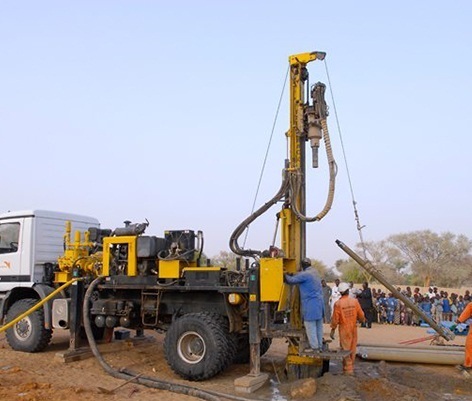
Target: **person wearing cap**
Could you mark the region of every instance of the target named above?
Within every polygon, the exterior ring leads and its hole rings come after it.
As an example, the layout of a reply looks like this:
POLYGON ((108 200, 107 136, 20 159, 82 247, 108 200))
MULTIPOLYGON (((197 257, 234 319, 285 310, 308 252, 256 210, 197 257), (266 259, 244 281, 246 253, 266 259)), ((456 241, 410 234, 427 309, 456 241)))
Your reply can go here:
POLYGON ((357 338, 357 326, 356 326, 358 319, 362 324, 366 321, 365 316, 357 299, 349 297, 349 284, 343 282, 339 284, 339 292, 341 293, 341 297, 334 305, 334 309, 331 324, 331 330, 330 337, 334 340, 335 331, 339 326, 339 340, 341 349, 351 351, 350 355, 349 355, 343 359, 343 370, 345 374, 352 375, 354 371, 354 362, 356 354, 357 338))
POLYGON ((307 336, 311 349, 306 350, 306 352, 321 352, 323 343, 323 321, 324 307, 322 286, 320 278, 317 272, 311 265, 311 260, 305 257, 301 262, 301 266, 303 270, 293 275, 285 274, 284 277, 287 284, 292 285, 299 284, 302 315, 307 336))

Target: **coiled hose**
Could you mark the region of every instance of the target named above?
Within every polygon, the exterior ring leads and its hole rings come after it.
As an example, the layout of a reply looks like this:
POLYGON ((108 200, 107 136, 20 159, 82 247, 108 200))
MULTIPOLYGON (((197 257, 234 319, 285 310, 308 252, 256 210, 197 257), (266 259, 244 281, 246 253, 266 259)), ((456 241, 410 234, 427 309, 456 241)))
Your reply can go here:
MULTIPOLYGON (((322 119, 321 123, 327 158, 329 169, 329 185, 327 198, 323 208, 315 217, 308 217, 302 214, 297 207, 297 202, 293 198, 291 202, 292 208, 296 216, 302 221, 309 222, 320 221, 328 213, 332 206, 334 200, 335 188, 335 180, 337 173, 337 166, 335 162, 331 145, 329 132, 326 119, 322 119)), ((296 197, 300 193, 301 183, 301 179, 300 175, 296 173, 292 173, 290 179, 290 185, 292 197, 296 197)))
POLYGON ((285 196, 289 195, 290 204, 294 213, 301 221, 310 222, 318 221, 325 217, 331 208, 334 200, 335 188, 335 180, 337 173, 337 166, 335 162, 331 145, 329 132, 326 119, 322 119, 321 124, 329 168, 329 185, 327 198, 323 209, 315 217, 309 217, 302 214, 297 207, 296 197, 300 193, 301 185, 301 178, 299 170, 295 172, 285 169, 283 173, 283 179, 281 187, 275 196, 253 213, 237 226, 231 235, 229 245, 232 252, 240 256, 253 257, 260 256, 262 252, 257 250, 248 249, 246 250, 240 247, 238 243, 239 238, 247 227, 255 220, 266 211, 285 196))
POLYGON ((218 401, 224 398, 239 401, 255 401, 250 399, 217 392, 209 390, 203 390, 182 384, 174 383, 147 376, 137 374, 126 369, 117 370, 111 367, 104 359, 100 353, 93 335, 90 318, 89 309, 90 299, 96 287, 104 277, 98 277, 89 286, 84 297, 83 314, 83 320, 88 342, 93 354, 96 358, 102 367, 107 373, 116 378, 125 380, 129 380, 133 378, 135 382, 153 388, 191 396, 210 401, 218 401))

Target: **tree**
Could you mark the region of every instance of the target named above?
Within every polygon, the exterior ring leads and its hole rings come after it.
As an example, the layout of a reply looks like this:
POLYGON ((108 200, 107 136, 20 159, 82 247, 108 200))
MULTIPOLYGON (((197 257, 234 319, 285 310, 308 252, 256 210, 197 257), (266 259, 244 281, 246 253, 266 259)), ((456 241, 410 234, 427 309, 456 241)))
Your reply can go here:
POLYGON ((362 269, 354 260, 350 258, 351 259, 345 260, 337 260, 335 263, 336 269, 341 272, 341 280, 345 282, 349 282, 351 281, 355 283, 360 283, 367 280, 362 269))
POLYGON ((449 232, 438 234, 428 230, 393 235, 389 237, 388 241, 400 250, 402 254, 407 260, 412 273, 422 279, 424 286, 429 286, 434 280, 434 285, 449 286, 455 286, 461 284, 465 279, 470 277, 471 256, 469 253, 472 247, 472 242, 464 235, 455 235, 449 232))
MULTIPOLYGON (((364 245, 370 260, 376 269, 380 271, 385 278, 390 282, 398 284, 406 284, 406 278, 405 274, 408 264, 408 262, 399 249, 395 247, 387 241, 383 240, 378 242, 366 242, 364 245)), ((369 283, 372 281, 373 277, 367 274, 367 280, 369 283)), ((359 249, 360 244, 356 245, 359 249)))
POLYGON ((312 258, 310 258, 312 262, 312 265, 319 274, 320 278, 325 280, 326 281, 334 281, 334 279, 338 278, 338 277, 333 270, 328 268, 325 263, 319 260, 312 258))
POLYGON ((212 264, 216 266, 220 266, 229 270, 236 270, 236 261, 237 257, 234 253, 225 251, 220 251, 218 255, 213 256, 212 260, 212 264))

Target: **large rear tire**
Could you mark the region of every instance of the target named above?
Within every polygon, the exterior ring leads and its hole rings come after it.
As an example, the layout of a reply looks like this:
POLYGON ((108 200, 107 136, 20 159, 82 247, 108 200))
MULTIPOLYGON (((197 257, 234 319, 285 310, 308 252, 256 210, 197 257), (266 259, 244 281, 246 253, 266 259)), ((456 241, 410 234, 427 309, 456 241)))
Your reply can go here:
POLYGON ((229 333, 227 320, 219 314, 205 312, 199 313, 189 313, 179 318, 172 323, 165 337, 164 346, 166 360, 173 371, 185 379, 193 381, 206 380, 216 375, 228 367, 233 360, 236 350, 234 342, 229 333))
MULTIPOLYGON (((17 351, 27 352, 31 353, 43 351, 50 342, 52 335, 52 330, 46 329, 44 323, 44 308, 40 308, 19 321, 12 327, 6 331, 6 339, 11 348, 17 351)), ((37 299, 22 299, 14 303, 9 309, 7 313, 7 323, 13 320, 20 315, 32 308, 38 301, 37 299)))

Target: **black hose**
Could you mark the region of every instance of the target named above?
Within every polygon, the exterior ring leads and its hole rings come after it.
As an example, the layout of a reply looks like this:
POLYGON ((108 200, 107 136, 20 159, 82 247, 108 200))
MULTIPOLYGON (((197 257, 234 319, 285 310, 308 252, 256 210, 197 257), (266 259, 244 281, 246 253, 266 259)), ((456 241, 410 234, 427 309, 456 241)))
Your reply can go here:
POLYGON ((197 236, 200 236, 201 239, 199 252, 197 260, 197 265, 199 266, 201 265, 199 265, 202 254, 203 254, 204 242, 203 232, 202 231, 198 231, 197 236))
POLYGON ((247 251, 239 246, 238 241, 239 238, 247 227, 255 220, 264 213, 271 207, 279 201, 286 195, 289 188, 290 183, 288 178, 288 174, 286 170, 284 170, 284 175, 282 183, 280 188, 276 195, 266 203, 239 224, 233 232, 230 238, 229 246, 233 253, 241 256, 250 257, 254 257, 262 254, 262 252, 258 250, 247 249, 247 251))
MULTIPOLYGON (((88 288, 85 295, 84 300, 83 314, 84 326, 88 341, 92 352, 104 370, 112 376, 119 379, 129 380, 131 377, 136 377, 129 374, 112 368, 104 359, 100 353, 96 344, 92 331, 89 313, 89 304, 91 296, 95 288, 103 278, 99 277, 92 282, 88 288)), ((193 396, 211 401, 217 401, 219 398, 200 390, 187 386, 147 377, 142 376, 135 379, 136 382, 153 388, 170 391, 182 394, 193 396)))
POLYGON ((89 310, 89 304, 93 291, 104 277, 98 277, 91 283, 86 292, 84 297, 83 312, 83 320, 88 342, 92 352, 104 370, 113 377, 124 380, 128 380, 133 378, 136 383, 144 385, 153 388, 191 396, 210 401, 218 401, 222 398, 232 399, 238 401, 255 401, 250 399, 217 392, 198 389, 190 386, 170 382, 147 376, 140 376, 124 369, 118 370, 113 369, 104 359, 100 353, 93 335, 90 319, 89 310))
MULTIPOLYGON (((249 399, 244 397, 236 396, 215 391, 207 389, 208 390, 199 390, 214 396, 219 400, 223 398, 229 399, 237 401, 257 401, 254 399, 249 399)), ((127 374, 131 377, 136 377, 140 374, 135 372, 134 372, 125 368, 121 369, 119 371, 127 374)), ((150 379, 154 381, 154 378, 150 379)), ((138 376, 141 377, 143 376, 138 376)))

